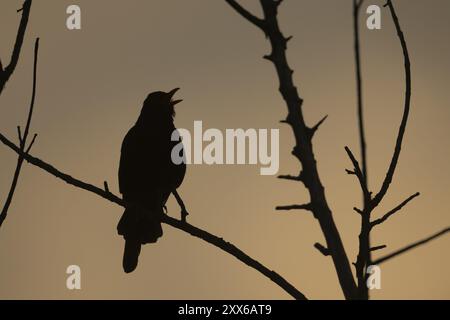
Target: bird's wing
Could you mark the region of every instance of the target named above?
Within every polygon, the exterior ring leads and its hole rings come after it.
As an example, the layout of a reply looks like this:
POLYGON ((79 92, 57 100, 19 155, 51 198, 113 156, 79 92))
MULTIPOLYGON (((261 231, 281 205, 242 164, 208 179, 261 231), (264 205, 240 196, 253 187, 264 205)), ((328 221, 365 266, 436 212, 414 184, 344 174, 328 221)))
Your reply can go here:
POLYGON ((170 192, 180 186, 183 180, 186 169, 186 164, 175 165, 171 158, 171 154, 172 148, 179 142, 172 142, 169 135, 164 132, 156 130, 146 131, 139 130, 133 127, 125 137, 122 146, 119 170, 119 182, 120 192, 125 196, 131 196, 149 194, 157 189, 170 192))
POLYGON ((125 196, 128 194, 133 192, 136 188, 136 184, 139 179, 140 161, 140 152, 139 148, 140 140, 135 127, 132 127, 128 132, 123 141, 121 149, 121 153, 119 169, 119 188, 121 193, 125 196))

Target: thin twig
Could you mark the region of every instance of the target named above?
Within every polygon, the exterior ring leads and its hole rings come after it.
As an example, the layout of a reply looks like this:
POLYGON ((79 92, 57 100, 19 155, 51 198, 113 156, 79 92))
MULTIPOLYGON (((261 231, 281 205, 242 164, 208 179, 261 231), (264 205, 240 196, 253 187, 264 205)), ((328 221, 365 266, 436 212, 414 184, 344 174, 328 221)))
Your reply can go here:
POLYGON ((225 0, 231 7, 243 17, 250 22, 262 29, 264 25, 264 20, 261 19, 255 16, 243 7, 235 0, 225 0))
POLYGON ((362 190, 365 201, 367 203, 370 199, 370 193, 368 189, 367 188, 366 180, 358 161, 356 159, 350 148, 346 146, 345 149, 354 167, 354 170, 350 171, 351 170, 346 170, 347 173, 356 175, 360 184, 361 190, 362 190))
POLYGON ((389 8, 401 46, 404 60, 405 82, 405 97, 403 114, 392 158, 385 178, 379 191, 373 199, 373 205, 375 206, 380 203, 383 198, 386 194, 390 184, 391 183, 397 166, 401 150, 403 140, 408 120, 410 110, 411 94, 411 67, 409 54, 407 44, 396 13, 395 9, 391 0, 387 0, 386 6, 389 8))
POLYGON ((427 243, 449 232, 450 232, 450 227, 447 227, 441 231, 426 238, 413 243, 405 247, 385 256, 379 258, 373 261, 372 264, 378 265, 400 255, 409 251, 417 247, 427 243))
POLYGON ((382 217, 376 220, 375 220, 371 223, 371 227, 373 227, 382 223, 388 219, 391 216, 402 209, 403 207, 416 197, 420 195, 420 193, 418 192, 409 197, 397 206, 391 210, 382 217))
POLYGON ((36 91, 37 75, 37 65, 39 45, 39 38, 37 38, 35 42, 34 55, 33 75, 32 94, 28 115, 24 132, 22 137, 21 131, 19 126, 18 132, 20 143, 20 149, 21 153, 19 153, 17 162, 13 178, 12 183, 2 210, 0 214, 0 227, 2 226, 7 216, 18 182, 24 159, 23 154, 27 154, 30 150, 35 141, 36 136, 35 134, 28 148, 26 148, 26 144, 31 124, 32 117, 34 108, 36 91))
POLYGON ((30 11, 32 0, 26 0, 23 5, 22 10, 22 15, 20 23, 18 29, 14 46, 12 53, 10 62, 7 66, 3 68, 3 65, 0 69, 0 95, 3 90, 7 81, 9 80, 17 65, 19 58, 29 18, 30 11))
POLYGON ((277 205, 276 210, 284 211, 295 210, 306 210, 311 211, 312 209, 312 208, 311 204, 303 204, 299 205, 295 204, 295 205, 278 206, 277 205))
MULTIPOLYGON (((371 200, 371 195, 369 191, 368 180, 367 157, 367 148, 364 124, 363 95, 360 46, 359 17, 363 0, 353 0, 353 20, 354 42, 355 68, 357 96, 357 110, 359 137, 361 157, 361 167, 354 171, 360 182, 363 199, 363 209, 359 211, 361 218, 361 222, 360 233, 358 238, 359 244, 359 249, 355 265, 356 267, 356 276, 358 280, 358 294, 360 299, 369 299, 369 294, 365 279, 365 267, 371 262, 370 227, 370 217, 372 209, 370 202, 371 200)), ((347 153, 352 156, 348 149, 347 153)))
POLYGON ((324 247, 323 245, 319 243, 315 243, 314 246, 321 254, 325 256, 329 256, 330 254, 330 250, 329 252, 328 248, 324 247))
POLYGON ((364 126, 363 105, 362 79, 361 62, 360 50, 359 21, 359 16, 360 8, 362 1, 353 0, 353 18, 354 40, 354 46, 356 71, 357 98, 358 122, 360 144, 361 154, 361 168, 366 184, 366 188, 368 188, 367 165, 367 149, 364 126))

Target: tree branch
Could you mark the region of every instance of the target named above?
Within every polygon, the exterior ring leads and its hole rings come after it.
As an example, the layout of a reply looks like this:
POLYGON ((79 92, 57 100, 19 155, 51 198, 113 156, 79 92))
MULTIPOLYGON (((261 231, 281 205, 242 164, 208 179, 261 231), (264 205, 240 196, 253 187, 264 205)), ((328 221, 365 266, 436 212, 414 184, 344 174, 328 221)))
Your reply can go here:
POLYGON ((385 256, 379 258, 373 261, 373 264, 378 265, 391 259, 397 256, 407 252, 417 247, 427 243, 439 237, 444 235, 450 231, 450 227, 447 227, 441 231, 426 238, 413 243, 405 247, 385 256))
POLYGON ((403 114, 393 154, 387 173, 380 190, 373 199, 373 205, 375 206, 379 204, 385 195, 393 178, 400 154, 404 135, 405 132, 410 110, 411 94, 411 69, 409 53, 405 38, 402 30, 394 7, 391 0, 387 0, 386 6, 389 8, 401 46, 404 60, 405 82, 405 97, 403 114))
POLYGON ((328 115, 327 115, 323 117, 317 124, 310 128, 310 132, 309 133, 311 138, 313 137, 316 132, 322 124, 328 117, 328 115))
POLYGON ((311 204, 304 204, 300 205, 294 205, 278 206, 277 205, 276 210, 286 210, 284 211, 293 210, 307 210, 312 211, 312 207, 311 204))
POLYGON ((358 177, 364 197, 364 207, 361 211, 361 231, 359 237, 359 250, 356 264, 356 271, 358 280, 359 298, 368 299, 368 291, 365 272, 366 266, 372 264, 371 252, 373 249, 370 245, 370 232, 373 226, 381 223, 403 207, 410 199, 391 211, 383 217, 371 223, 370 218, 372 212, 380 203, 388 190, 397 166, 410 109, 411 93, 411 73, 410 60, 407 45, 391 0, 388 0, 385 6, 388 6, 394 23, 403 53, 405 69, 405 98, 403 114, 392 158, 384 180, 378 193, 372 198, 368 188, 367 169, 367 156, 363 117, 362 83, 360 53, 359 34, 359 13, 363 0, 353 0, 353 14, 354 44, 356 68, 357 95, 358 111, 358 121, 362 162, 362 167, 359 167, 358 163, 347 147, 346 150, 355 166, 354 174, 358 177))
POLYGON ((302 180, 301 176, 285 175, 279 175, 278 178, 281 179, 292 181, 302 181, 302 180))
POLYGON ((330 254, 330 250, 329 252, 328 248, 324 247, 323 245, 319 243, 315 243, 314 246, 321 254, 325 256, 329 256, 330 254))
POLYGON ((416 197, 420 195, 420 193, 418 192, 409 197, 397 206, 384 215, 383 217, 373 221, 371 224, 371 227, 373 227, 382 223, 388 219, 391 216, 402 209, 404 206, 416 197))
POLYGON ((357 111, 359 138, 361 157, 361 168, 349 148, 346 150, 355 167, 354 172, 360 182, 363 199, 363 210, 356 210, 361 216, 361 222, 360 233, 358 238, 359 244, 359 249, 355 265, 356 269, 356 275, 358 282, 358 294, 360 299, 369 299, 369 294, 366 282, 365 274, 366 266, 371 262, 370 227, 370 215, 372 210, 370 202, 371 200, 371 195, 369 191, 368 181, 367 160, 367 148, 364 124, 362 75, 361 66, 360 41, 359 22, 360 10, 363 0, 353 0, 353 21, 354 43, 355 68, 357 97, 357 111))
POLYGON ((361 189, 363 193, 364 201, 365 203, 370 201, 370 193, 368 189, 367 190, 367 185, 364 174, 362 171, 358 161, 356 159, 350 148, 346 146, 345 149, 354 167, 354 171, 348 170, 346 170, 347 173, 356 175, 360 184, 361 189))
POLYGON ((0 71, 0 95, 3 90, 7 81, 8 81, 15 69, 17 65, 19 58, 29 18, 30 11, 32 0, 25 0, 22 10, 22 15, 20 23, 18 29, 14 47, 12 53, 10 63, 6 67, 2 67, 0 71))
POLYGON ((29 133, 34 108, 36 92, 37 74, 37 65, 39 45, 39 38, 37 38, 35 42, 34 55, 33 77, 32 92, 32 96, 31 100, 26 124, 23 137, 19 125, 18 129, 20 150, 22 153, 19 154, 13 178, 10 189, 8 193, 6 201, 0 214, 0 227, 2 226, 7 216, 9 208, 11 204, 18 182, 24 158, 22 154, 27 154, 30 150, 35 141, 37 135, 35 134, 29 146, 26 147, 27 140, 29 133))
POLYGON ((264 28, 264 20, 261 19, 255 16, 244 8, 235 0, 225 0, 234 10, 247 20, 258 27, 263 30, 264 28))
MULTIPOLYGON (((232 244, 206 231, 196 227, 190 224, 163 214, 162 222, 191 235, 199 238, 221 249, 239 260, 250 267, 258 271, 283 289, 294 298, 300 300, 308 299, 291 284, 279 274, 260 263, 232 244)), ((64 181, 69 184, 81 189, 91 192, 109 201, 117 204, 123 207, 129 206, 125 201, 112 193, 103 189, 77 179, 57 169, 53 166, 43 161, 24 152, 17 146, 2 134, 0 132, 0 141, 14 151, 20 155, 29 163, 40 168, 50 174, 64 181)))
POLYGON ((353 0, 353 18, 354 40, 354 46, 356 71, 357 98, 358 122, 360 143, 361 155, 361 169, 366 185, 366 189, 368 188, 367 169, 367 150, 365 134, 364 126, 363 107, 362 79, 361 62, 360 52, 359 27, 359 16, 360 8, 362 1, 353 0))

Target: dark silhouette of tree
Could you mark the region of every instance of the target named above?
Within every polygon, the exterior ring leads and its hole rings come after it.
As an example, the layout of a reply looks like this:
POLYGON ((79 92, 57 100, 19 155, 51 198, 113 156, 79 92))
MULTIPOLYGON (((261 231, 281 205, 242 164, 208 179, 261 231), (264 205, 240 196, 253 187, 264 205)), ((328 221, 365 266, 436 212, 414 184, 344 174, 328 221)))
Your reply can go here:
POLYGON ((14 71, 17 65, 19 59, 20 53, 24 39, 25 33, 27 28, 32 0, 26 0, 23 5, 22 9, 19 9, 18 12, 22 11, 22 17, 18 29, 14 47, 11 56, 10 63, 4 68, 0 59, 0 95, 4 88, 6 83, 10 78, 14 71))

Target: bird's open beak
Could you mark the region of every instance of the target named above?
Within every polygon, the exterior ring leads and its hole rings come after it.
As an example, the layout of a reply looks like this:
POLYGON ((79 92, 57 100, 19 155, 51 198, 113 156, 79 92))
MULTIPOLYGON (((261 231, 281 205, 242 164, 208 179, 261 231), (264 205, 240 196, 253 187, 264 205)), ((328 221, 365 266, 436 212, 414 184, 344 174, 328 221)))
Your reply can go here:
MULTIPOLYGON (((169 98, 172 99, 174 95, 180 88, 176 88, 174 89, 169 92, 168 93, 169 98)), ((173 106, 183 101, 184 100, 178 99, 180 100, 171 100, 171 103, 173 106)))
POLYGON ((180 88, 176 88, 167 93, 170 98, 172 98, 174 95, 180 88))
POLYGON ((171 103, 173 106, 183 101, 182 99, 177 99, 179 100, 175 100, 171 101, 171 103))

